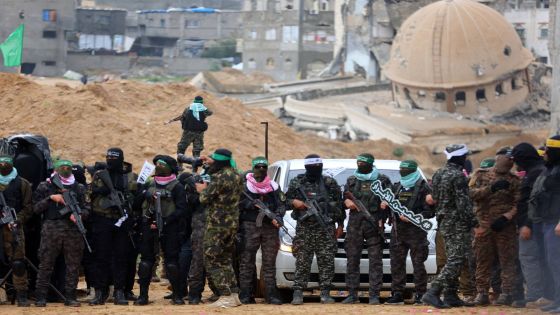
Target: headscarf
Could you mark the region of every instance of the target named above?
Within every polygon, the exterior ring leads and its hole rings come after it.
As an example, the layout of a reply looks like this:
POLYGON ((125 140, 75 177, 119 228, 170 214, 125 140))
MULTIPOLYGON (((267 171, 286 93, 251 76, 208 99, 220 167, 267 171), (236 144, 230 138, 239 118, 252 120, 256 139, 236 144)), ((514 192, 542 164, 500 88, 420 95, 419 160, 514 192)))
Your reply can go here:
POLYGON ((208 108, 203 105, 203 99, 201 96, 197 96, 191 104, 189 108, 189 110, 191 110, 194 117, 196 119, 199 121, 200 121, 200 112, 206 111, 207 109, 208 108))

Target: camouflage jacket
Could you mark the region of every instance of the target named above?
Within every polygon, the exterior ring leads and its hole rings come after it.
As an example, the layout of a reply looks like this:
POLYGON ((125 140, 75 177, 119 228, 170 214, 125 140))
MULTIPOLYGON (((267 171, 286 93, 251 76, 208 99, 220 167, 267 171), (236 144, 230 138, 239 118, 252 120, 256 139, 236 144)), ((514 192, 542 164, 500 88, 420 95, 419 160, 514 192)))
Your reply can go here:
POLYGON ((463 173, 461 166, 448 162, 445 166, 436 171, 432 179, 432 183, 433 197, 436 202, 436 217, 439 224, 445 223, 463 227, 469 229, 477 225, 477 221, 472 209, 472 202, 469 193, 467 178, 463 173))
POLYGON ((493 167, 490 169, 479 169, 473 174, 469 183, 470 195, 474 203, 474 211, 481 227, 489 228, 491 224, 503 214, 509 212, 515 215, 517 211, 517 203, 519 199, 520 187, 520 181, 518 177, 511 173, 501 174, 496 173, 493 167), (491 188, 492 184, 498 180, 507 180, 510 184, 510 188, 492 193, 491 188))
POLYGON ((211 179, 206 189, 202 191, 199 198, 202 205, 206 207, 207 215, 207 225, 214 227, 237 228, 239 220, 239 208, 238 206, 243 187, 243 183, 241 177, 233 168, 227 167, 211 175, 211 179))
MULTIPOLYGON (((330 217, 332 221, 337 223, 341 226, 343 226, 345 214, 342 204, 342 196, 340 188, 337 183, 336 180, 331 177, 323 176, 321 181, 310 182, 306 177, 305 174, 301 174, 294 178, 290 181, 286 195, 286 209, 293 209, 292 203, 295 198, 304 202, 304 198, 299 191, 299 187, 303 187, 303 189, 309 199, 315 199, 323 211, 330 217)), ((294 210, 291 215, 297 221, 306 211, 302 211, 294 210)))
MULTIPOLYGON (((382 200, 378 197, 374 195, 370 188, 373 181, 362 181, 358 179, 354 176, 350 176, 347 180, 347 182, 344 187, 344 192, 351 192, 355 198, 361 201, 371 214, 373 214, 380 211, 380 205, 382 200)), ((388 177, 384 175, 380 174, 377 180, 381 182, 383 188, 391 188, 392 183, 388 177)))
POLYGON ((32 187, 31 183, 22 177, 18 176, 13 180, 6 186, 0 185, 0 190, 4 195, 7 205, 14 208, 16 212, 20 223, 26 223, 28 219, 32 217, 33 213, 32 192, 32 187))

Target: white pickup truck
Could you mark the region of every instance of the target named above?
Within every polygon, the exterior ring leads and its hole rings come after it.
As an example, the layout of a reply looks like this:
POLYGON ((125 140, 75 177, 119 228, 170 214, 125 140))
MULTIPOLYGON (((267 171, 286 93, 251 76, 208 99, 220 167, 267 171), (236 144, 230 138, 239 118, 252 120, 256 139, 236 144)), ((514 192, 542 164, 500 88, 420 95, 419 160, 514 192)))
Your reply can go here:
MULTIPOLYGON (((283 298, 288 302, 291 298, 295 270, 295 259, 292 254, 292 246, 291 239, 281 228, 279 232, 281 243, 276 262, 276 276, 278 289, 283 298)), ((286 192, 290 181, 298 175, 305 172, 303 160, 286 160, 278 161, 268 167, 268 175, 278 183, 283 192, 286 192)), ((341 187, 341 191, 348 177, 353 174, 356 168, 356 159, 323 159, 323 173, 334 178, 341 187)), ((344 247, 344 237, 338 240, 338 250, 335 256, 335 276, 333 282, 334 290, 345 290, 346 258, 344 247)), ((385 225, 385 243, 383 251, 383 290, 390 290, 391 284, 389 245, 391 226, 385 225)), ((434 277, 437 271, 435 250, 435 233, 436 221, 432 219, 434 228, 428 232, 429 248, 429 255, 425 264, 430 281, 434 277)), ((381 173, 389 177, 394 184, 400 179, 399 169, 400 161, 394 160, 376 160, 375 165, 381 173)), ((360 289, 367 290, 369 286, 369 279, 368 275, 369 267, 367 248, 362 251, 362 258, 360 264, 360 289)), ((259 250, 256 261, 257 275, 257 296, 261 296, 264 291, 264 281, 261 276, 261 258, 259 250)), ((307 289, 318 289, 318 268, 314 257, 307 289)), ((291 236, 295 236, 295 227, 297 223, 290 215, 292 210, 288 208, 283 220, 291 236)), ((407 288, 413 288, 412 264, 409 256, 407 260, 407 288)), ((412 291, 406 291, 405 296, 410 296, 412 291)), ((344 223, 344 231, 346 231, 347 219, 344 223)))

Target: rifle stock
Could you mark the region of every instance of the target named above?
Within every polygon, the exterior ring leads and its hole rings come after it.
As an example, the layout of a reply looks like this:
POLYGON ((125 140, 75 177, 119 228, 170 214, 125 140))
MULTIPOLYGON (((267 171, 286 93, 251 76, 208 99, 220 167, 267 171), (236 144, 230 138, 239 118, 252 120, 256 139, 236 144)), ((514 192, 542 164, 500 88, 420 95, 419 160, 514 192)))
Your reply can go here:
POLYGON ((311 217, 315 217, 315 218, 322 228, 326 233, 330 233, 327 224, 330 224, 331 222, 330 218, 324 219, 323 211, 320 207, 316 200, 308 198, 305 192, 301 186, 300 186, 298 190, 303 198, 304 198, 304 202, 307 208, 306 214, 303 215, 299 220, 304 221, 311 217))

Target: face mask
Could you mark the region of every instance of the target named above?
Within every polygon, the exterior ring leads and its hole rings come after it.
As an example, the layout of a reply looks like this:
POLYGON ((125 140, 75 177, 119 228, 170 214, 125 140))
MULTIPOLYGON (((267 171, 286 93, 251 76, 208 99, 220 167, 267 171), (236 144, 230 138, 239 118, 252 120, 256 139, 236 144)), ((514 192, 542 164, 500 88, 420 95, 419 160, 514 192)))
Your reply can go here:
POLYGON ((67 167, 62 167, 58 169, 57 172, 61 177, 65 178, 69 178, 72 174, 72 169, 67 167))
POLYGON ((368 174, 372 172, 373 168, 374 167, 370 164, 364 163, 359 163, 357 167, 358 173, 363 174, 368 174))
POLYGON ((414 172, 415 172, 415 170, 407 169, 403 169, 405 168, 401 169, 400 168, 399 172, 402 178, 403 177, 404 177, 414 172))
POLYGON ((323 165, 321 164, 316 164, 312 165, 307 165, 305 166, 306 172, 306 177, 312 180, 317 180, 322 174, 323 165))
POLYGON ((267 168, 263 168, 255 167, 253 171, 254 177, 259 181, 261 181, 266 177, 267 173, 267 168))
POLYGON ((526 175, 526 171, 517 171, 516 174, 519 178, 524 178, 526 175))
POLYGON ((106 160, 107 164, 107 168, 112 171, 115 171, 122 170, 123 166, 123 162, 121 160, 115 159, 108 159, 106 160))
POLYGON ((155 174, 157 176, 168 176, 172 173, 171 172, 166 166, 159 164, 156 165, 155 174))
POLYGON ((13 166, 10 164, 6 163, 2 163, 0 166, 0 173, 2 176, 6 176, 9 175, 12 171, 13 170, 13 166))

